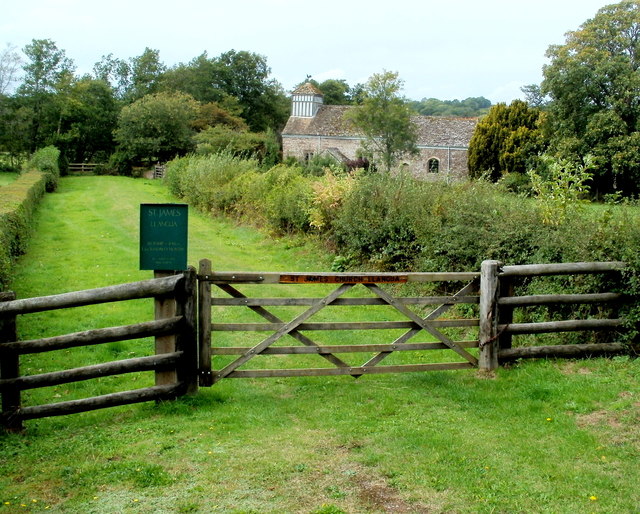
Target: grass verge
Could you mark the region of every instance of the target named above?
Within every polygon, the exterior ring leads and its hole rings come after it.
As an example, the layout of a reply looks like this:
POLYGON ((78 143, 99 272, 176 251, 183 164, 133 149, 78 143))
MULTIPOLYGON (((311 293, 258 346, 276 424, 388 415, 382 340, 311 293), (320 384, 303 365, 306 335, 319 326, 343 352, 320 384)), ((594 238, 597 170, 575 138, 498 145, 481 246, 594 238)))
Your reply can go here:
MULTIPOLYGON (((26 435, 0 435, 0 512, 30 511, 75 512, 326 512, 635 512, 640 505, 638 457, 640 450, 640 366, 638 361, 619 358, 574 362, 534 361, 499 370, 495 380, 481 380, 468 371, 382 376, 246 380, 229 380, 178 402, 140 405, 28 422, 26 435)), ((113 177, 63 177, 57 192, 46 197, 38 215, 38 230, 25 257, 21 259, 13 286, 21 298, 149 278, 151 272, 137 271, 137 204, 173 201, 159 182, 113 177)), ((312 247, 285 240, 273 240, 256 231, 191 213, 189 263, 210 257, 216 269, 275 270, 329 270, 330 260, 312 247)), ((143 300, 126 309, 107 306, 73 315, 32 315, 18 326, 22 339, 76 330, 86 324, 116 325, 150 315, 152 304, 143 300)), ((108 352, 114 356, 148 352, 150 341, 142 340, 74 354, 46 354, 25 362, 25 369, 47 369, 65 363, 102 360, 108 352)), ((147 377, 127 376, 118 387, 138 386, 147 377)), ((63 387, 47 393, 63 398, 76 392, 63 387)), ((95 389, 115 385, 105 378, 95 389)))

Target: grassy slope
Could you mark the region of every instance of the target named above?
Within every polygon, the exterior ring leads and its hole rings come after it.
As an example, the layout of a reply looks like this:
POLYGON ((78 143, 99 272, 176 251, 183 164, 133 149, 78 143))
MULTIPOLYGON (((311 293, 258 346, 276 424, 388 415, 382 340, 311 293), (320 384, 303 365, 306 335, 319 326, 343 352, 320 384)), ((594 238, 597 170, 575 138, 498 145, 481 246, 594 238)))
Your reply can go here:
MULTIPOLYGON (((158 406, 149 404, 29 422, 27 435, 0 435, 0 511, 122 512, 339 512, 510 512, 635 512, 640 506, 638 457, 640 404, 638 362, 617 359, 561 363, 527 363, 499 372, 497 380, 481 380, 469 371, 351 378, 229 380, 192 398, 158 406)), ((63 178, 59 192, 48 195, 39 215, 39 227, 28 255, 21 262, 14 286, 20 298, 148 278, 151 272, 137 271, 137 204, 172 201, 157 182, 106 177, 98 178, 63 178)), ((291 248, 290 242, 270 240, 256 231, 190 213, 190 263, 210 257, 217 269, 276 270, 327 269, 329 262, 308 246, 291 248)), ((107 306, 77 315, 33 315, 20 323, 21 338, 79 330, 96 318, 105 326, 150 315, 150 303, 142 301, 125 310, 107 306)), ((105 345, 105 349, 45 357, 25 362, 25 371, 53 366, 53 361, 83 362, 147 352, 151 343, 145 340, 127 344, 105 345)), ((58 398, 73 397, 73 386, 48 391, 58 398)), ((128 376, 120 387, 147 383, 148 377, 128 376)), ((119 384, 106 378, 95 389, 119 384)), ((40 393, 28 393, 25 400, 37 400, 40 393)))

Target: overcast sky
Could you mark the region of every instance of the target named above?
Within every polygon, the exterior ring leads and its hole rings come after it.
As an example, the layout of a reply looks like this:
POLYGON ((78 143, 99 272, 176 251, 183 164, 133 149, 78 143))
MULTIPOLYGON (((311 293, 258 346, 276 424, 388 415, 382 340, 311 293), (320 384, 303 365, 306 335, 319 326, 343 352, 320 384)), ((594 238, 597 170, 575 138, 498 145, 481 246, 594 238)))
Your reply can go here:
POLYGON ((76 63, 78 73, 90 72, 96 62, 109 53, 123 59, 141 55, 146 47, 159 50, 161 60, 168 66, 188 61, 206 51, 211 58, 231 49, 251 51, 265 56, 275 78, 289 91, 309 74, 319 82, 329 78, 345 79, 352 86, 383 70, 398 72, 405 85, 403 94, 410 99, 435 98, 446 100, 483 96, 495 103, 522 97, 520 87, 541 82, 546 49, 551 45, 565 43, 565 33, 576 29, 611 1, 593 0, 327 0, 323 1, 285 0, 7 0, 0 10, 0 44, 10 43, 21 49, 33 39, 51 39, 76 63))

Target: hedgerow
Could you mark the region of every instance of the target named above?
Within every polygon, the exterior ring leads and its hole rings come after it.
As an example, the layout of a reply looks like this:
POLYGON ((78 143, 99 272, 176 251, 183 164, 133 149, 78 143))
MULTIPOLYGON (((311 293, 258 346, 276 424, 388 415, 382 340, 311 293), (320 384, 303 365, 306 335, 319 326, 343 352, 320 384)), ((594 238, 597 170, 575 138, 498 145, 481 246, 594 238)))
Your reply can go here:
POLYGON ((55 146, 48 146, 36 151, 24 165, 22 169, 26 171, 35 170, 45 173, 46 181, 46 190, 48 193, 56 190, 60 176, 59 162, 60 152, 55 146))
POLYGON ((15 258, 25 252, 32 226, 33 215, 41 198, 45 192, 48 178, 47 174, 35 170, 31 170, 21 174, 17 179, 10 184, 0 188, 0 290, 6 289, 11 277, 12 266, 15 258))
MULTIPOLYGON (((518 285, 521 294, 618 290, 640 296, 640 211, 636 205, 590 205, 580 209, 573 205, 562 205, 562 212, 554 218, 553 207, 531 198, 505 193, 500 187, 483 181, 463 182, 451 184, 420 181, 407 174, 368 173, 361 170, 351 174, 327 167, 321 176, 307 173, 299 164, 281 164, 265 172, 261 170, 258 162, 222 154, 203 157, 187 157, 170 163, 167 178, 172 191, 204 211, 228 214, 261 224, 271 231, 317 235, 336 255, 336 269, 343 270, 350 266, 371 270, 438 271, 478 271, 483 260, 494 259, 509 265, 536 263, 625 260, 630 265, 621 278, 616 280, 601 275, 526 281, 518 285)), ((640 307, 627 307, 627 317, 635 328, 640 318, 640 307)), ((601 306, 580 306, 582 316, 603 315, 601 306)), ((530 318, 560 315, 562 310, 550 313, 541 308, 525 314, 530 318)))

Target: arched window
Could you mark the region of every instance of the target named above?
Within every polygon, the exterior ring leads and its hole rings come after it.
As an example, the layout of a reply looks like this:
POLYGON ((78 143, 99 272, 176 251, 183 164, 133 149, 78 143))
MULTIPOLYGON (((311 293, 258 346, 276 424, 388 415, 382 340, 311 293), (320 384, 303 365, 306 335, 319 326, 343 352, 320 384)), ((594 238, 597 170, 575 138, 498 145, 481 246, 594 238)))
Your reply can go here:
POLYGON ((438 173, 439 171, 439 160, 435 158, 432 158, 428 160, 428 172, 431 173, 438 173))

